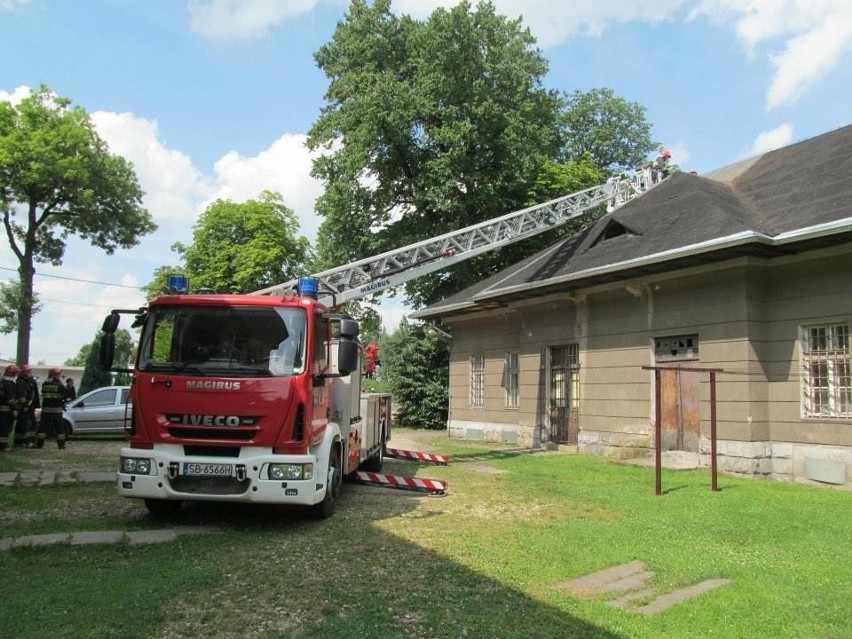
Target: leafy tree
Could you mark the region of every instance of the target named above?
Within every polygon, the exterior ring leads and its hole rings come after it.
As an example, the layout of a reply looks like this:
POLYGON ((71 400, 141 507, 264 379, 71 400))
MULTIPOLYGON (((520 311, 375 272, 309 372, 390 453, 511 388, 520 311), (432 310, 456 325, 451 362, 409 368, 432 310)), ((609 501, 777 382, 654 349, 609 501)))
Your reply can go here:
MULTIPOLYGON (((189 247, 178 243, 173 247, 183 258, 192 289, 211 288, 221 293, 232 292, 247 293, 286 281, 304 273, 306 263, 313 257, 309 241, 303 236, 297 237, 298 220, 294 212, 284 204, 280 194, 265 190, 258 199, 239 203, 226 200, 218 200, 210 205, 195 224, 192 243, 189 247)), ((157 278, 166 276, 165 267, 157 270, 157 278)))
POLYGON ((423 325, 410 325, 404 318, 393 334, 384 336, 380 343, 383 380, 387 382, 393 395, 397 423, 406 427, 441 430, 446 427, 448 416, 449 344, 446 340, 429 336, 423 325))
MULTIPOLYGON (((114 366, 118 368, 132 369, 135 360, 136 350, 136 345, 130 333, 125 329, 118 329, 115 334, 115 353, 114 366)), ((115 385, 129 385, 131 378, 131 374, 124 371, 118 371, 115 376, 115 385)))
POLYGON ((565 138, 564 154, 567 159, 580 160, 588 155, 598 167, 615 171, 621 168, 634 168, 643 164, 649 153, 660 144, 651 140, 651 125, 645 120, 645 108, 637 103, 618 98, 610 88, 599 88, 584 92, 576 91, 567 98, 561 121, 565 138))
MULTIPOLYGON (((5 334, 9 334, 18 330, 18 310, 21 306, 24 300, 23 289, 20 282, 0 282, 0 333, 5 334)), ((33 315, 41 310, 41 305, 38 301, 38 296, 33 292, 31 299, 31 306, 33 315)))
MULTIPOLYGON (((523 207, 529 188, 546 160, 558 156, 557 120, 560 102, 557 95, 541 87, 547 65, 522 23, 497 15, 491 2, 482 2, 474 10, 466 0, 450 10, 438 9, 423 23, 390 13, 390 0, 353 0, 345 19, 339 23, 332 40, 316 52, 317 63, 330 79, 324 110, 309 132, 309 147, 327 149, 327 153, 315 161, 313 174, 326 182, 326 190, 317 203, 317 211, 324 219, 317 239, 323 266, 334 266, 457 229, 523 207)), ((420 278, 406 284, 406 292, 416 307, 440 298, 474 282, 501 264, 499 255, 488 255, 427 278, 420 278)))
POLYGON ((99 347, 102 334, 100 331, 95 339, 89 346, 86 362, 78 393, 80 395, 100 387, 112 385, 112 374, 101 366, 98 360, 99 354, 99 347))
POLYGON ((78 352, 78 354, 71 358, 66 359, 64 363, 65 366, 81 367, 85 366, 92 348, 92 343, 88 343, 81 346, 78 352))
MULTIPOLYGON (((47 87, 42 86, 14 107, 9 101, 0 102, 0 209, 8 242, 18 261, 19 291, 13 300, 17 305, 17 362, 28 363, 32 315, 37 309, 33 293, 35 262, 62 265, 68 235, 76 235, 111 255, 117 247, 128 248, 137 244, 139 236, 152 232, 156 227, 147 211, 141 206, 142 192, 131 164, 119 156, 110 154, 107 144, 98 136, 86 111, 79 107, 70 108, 70 100, 57 96, 47 87)), ((3 304, 11 300, 4 293, 3 304)))

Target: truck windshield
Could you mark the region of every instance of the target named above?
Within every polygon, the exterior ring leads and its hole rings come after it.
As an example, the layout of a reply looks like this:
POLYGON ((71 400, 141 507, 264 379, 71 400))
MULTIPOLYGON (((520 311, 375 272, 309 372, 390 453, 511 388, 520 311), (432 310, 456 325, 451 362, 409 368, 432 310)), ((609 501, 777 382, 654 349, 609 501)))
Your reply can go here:
POLYGON ((304 310, 296 308, 219 306, 170 306, 151 308, 140 339, 139 370, 183 373, 190 375, 245 376, 283 376, 301 373, 304 369, 306 318, 304 310))

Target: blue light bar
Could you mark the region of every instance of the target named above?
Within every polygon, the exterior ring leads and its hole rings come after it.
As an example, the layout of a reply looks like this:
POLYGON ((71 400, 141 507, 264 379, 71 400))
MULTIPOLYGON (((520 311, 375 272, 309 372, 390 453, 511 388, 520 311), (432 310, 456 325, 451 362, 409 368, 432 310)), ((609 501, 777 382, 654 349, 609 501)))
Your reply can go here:
POLYGON ((307 276, 299 277, 298 284, 298 292, 299 296, 312 298, 316 300, 318 296, 318 278, 307 276))
POLYGON ((170 294, 184 294, 188 293, 188 276, 181 274, 171 274, 167 276, 167 289, 170 294))

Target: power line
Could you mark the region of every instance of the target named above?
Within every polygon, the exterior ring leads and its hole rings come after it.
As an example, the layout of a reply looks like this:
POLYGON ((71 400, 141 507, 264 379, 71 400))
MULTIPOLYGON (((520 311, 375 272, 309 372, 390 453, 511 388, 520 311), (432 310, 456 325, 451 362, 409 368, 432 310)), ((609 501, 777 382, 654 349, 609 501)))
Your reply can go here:
POLYGON ((94 304, 75 301, 70 301, 60 300, 48 298, 39 297, 37 302, 49 302, 77 306, 86 306, 107 309, 111 309, 115 306, 112 305, 108 306, 109 305, 94 304))
MULTIPOLYGON (((142 290, 142 287, 125 285, 98 281, 67 277, 55 275, 36 272, 35 275, 41 277, 45 277, 69 281, 79 282, 93 284, 126 288, 137 290, 142 290)), ((12 271, 17 272, 19 269, 0 266, 0 270, 12 271)))

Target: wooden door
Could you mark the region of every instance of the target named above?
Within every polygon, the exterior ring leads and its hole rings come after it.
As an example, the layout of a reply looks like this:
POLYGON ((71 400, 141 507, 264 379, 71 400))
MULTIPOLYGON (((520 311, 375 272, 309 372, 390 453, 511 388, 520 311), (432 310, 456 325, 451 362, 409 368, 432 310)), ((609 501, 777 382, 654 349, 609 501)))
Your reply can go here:
POLYGON ((698 452, 700 433, 700 412, 699 373, 695 371, 674 370, 660 370, 662 450, 678 450, 698 452))

